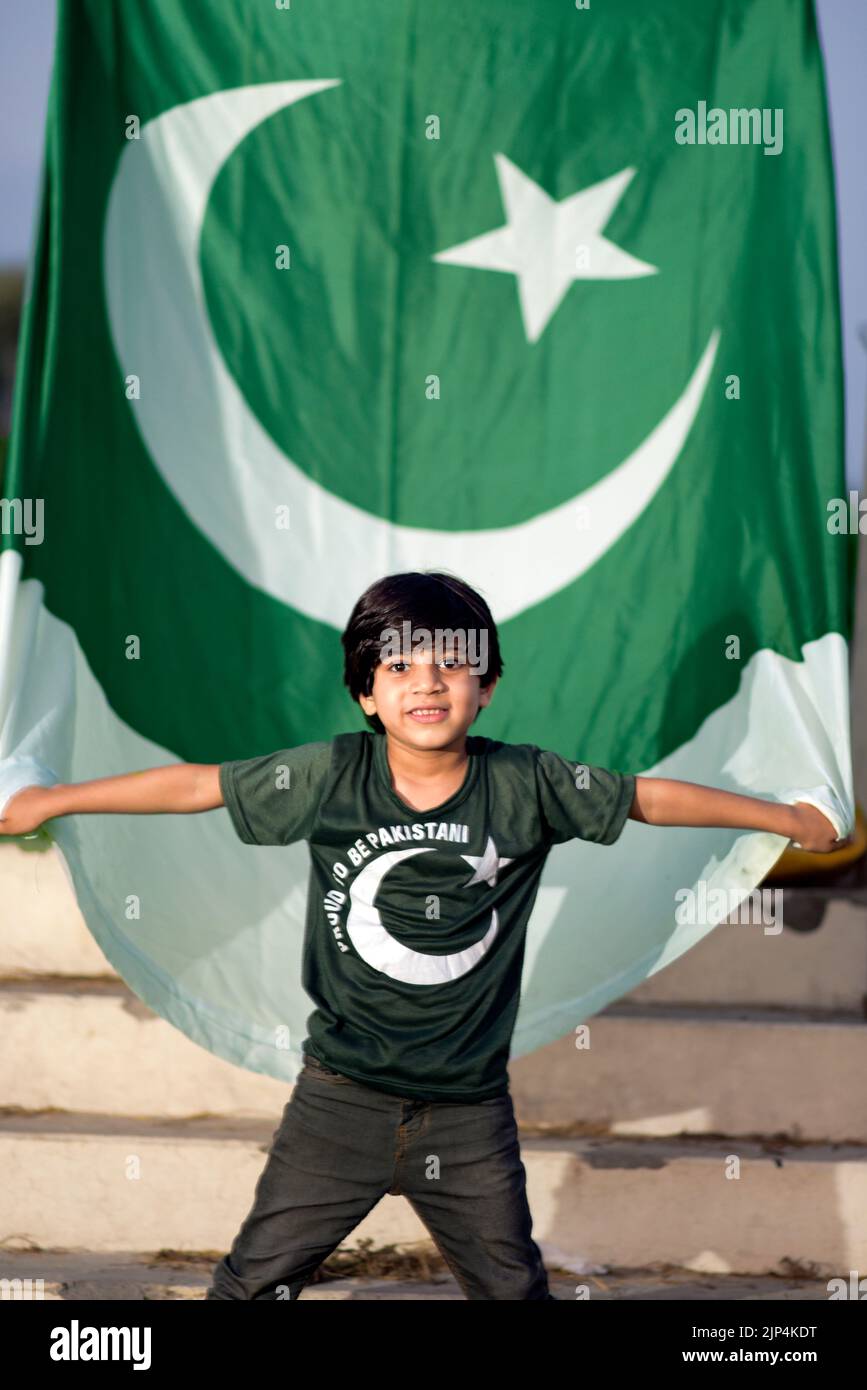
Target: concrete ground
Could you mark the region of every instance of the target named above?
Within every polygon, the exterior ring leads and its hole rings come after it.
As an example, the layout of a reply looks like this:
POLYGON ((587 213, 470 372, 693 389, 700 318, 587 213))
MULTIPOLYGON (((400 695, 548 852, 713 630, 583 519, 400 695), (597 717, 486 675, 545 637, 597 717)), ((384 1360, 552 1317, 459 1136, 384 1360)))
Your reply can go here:
MULTIPOLYGON (((67 1301, 90 1300, 103 1301, 204 1299, 214 1261, 210 1257, 148 1258, 118 1254, 56 1253, 36 1251, 0 1251, 0 1279, 42 1280, 45 1300, 67 1301)), ((683 1270, 645 1271, 613 1270, 604 1274, 571 1275, 549 1269, 550 1289, 559 1300, 575 1300, 577 1288, 587 1286, 590 1300, 770 1301, 783 1300, 828 1300, 827 1282, 818 1279, 699 1274, 683 1270)), ((466 1301, 451 1274, 431 1271, 425 1279, 357 1275, 322 1279, 304 1289, 300 1300, 416 1301, 423 1300, 466 1301)))

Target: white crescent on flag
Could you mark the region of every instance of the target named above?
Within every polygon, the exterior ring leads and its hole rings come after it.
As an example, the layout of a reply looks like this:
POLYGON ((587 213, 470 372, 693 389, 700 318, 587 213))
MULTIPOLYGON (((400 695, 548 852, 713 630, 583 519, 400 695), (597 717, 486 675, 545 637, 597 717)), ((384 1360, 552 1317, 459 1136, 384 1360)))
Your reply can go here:
POLYGON ((633 452, 601 480, 548 511, 515 525, 472 531, 440 531, 394 524, 343 500, 312 479, 279 448, 249 408, 216 343, 207 314, 199 260, 201 233, 213 182, 230 153, 257 124, 284 107, 338 85, 338 78, 270 83, 221 91, 172 108, 147 123, 123 152, 110 191, 104 230, 105 291, 113 343, 124 374, 138 376, 142 394, 130 407, 154 464, 194 524, 250 584, 311 618, 342 628, 360 592, 385 573, 446 566, 485 592, 497 621, 510 619, 576 580, 606 553, 643 512, 668 475, 688 435, 706 389, 721 333, 714 329, 680 397, 633 452), (322 536, 339 537, 340 565, 322 566, 322 536), (276 508, 289 506, 290 530, 275 528, 276 508))

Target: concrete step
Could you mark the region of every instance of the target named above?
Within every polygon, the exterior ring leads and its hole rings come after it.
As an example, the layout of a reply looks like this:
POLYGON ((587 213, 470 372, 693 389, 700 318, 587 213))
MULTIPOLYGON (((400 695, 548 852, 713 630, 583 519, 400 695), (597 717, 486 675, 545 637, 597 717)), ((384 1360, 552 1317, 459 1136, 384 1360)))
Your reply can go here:
MULTIPOLYGON (((867 1143, 867 1021, 823 1014, 660 1006, 652 1009, 624 1002, 587 1021, 588 1047, 577 1049, 571 1035, 510 1064, 511 1085, 519 1125, 593 1134, 657 1136, 684 1134, 783 1135, 800 1140, 867 1143)), ((180 1118, 198 1115, 237 1116, 277 1122, 292 1086, 222 1061, 151 1012, 122 982, 42 982, 38 987, 20 982, 0 983, 0 1102, 7 1108, 180 1118)))
MULTIPOLYGON (((55 1301, 203 1300, 210 1281, 213 1260, 172 1256, 156 1261, 140 1254, 112 1254, 0 1251, 0 1298, 55 1301)), ((628 1301, 800 1301, 829 1299, 827 1281, 807 1278, 718 1275, 697 1275, 688 1271, 610 1270, 580 1278, 559 1272, 548 1264, 549 1287, 558 1300, 628 1301)), ((317 1272, 320 1277, 303 1290, 298 1301, 464 1301, 463 1292, 449 1272, 412 1278, 397 1273, 386 1278, 366 1275, 340 1277, 328 1272, 333 1265, 332 1259, 317 1272)))
POLYGON ((79 910, 72 886, 68 883, 62 859, 53 845, 47 849, 24 847, 16 841, 0 840, 0 977, 51 975, 86 976, 118 978, 89 931, 79 910))
POLYGON ((818 929, 798 932, 784 925, 782 931, 769 930, 758 919, 748 922, 732 921, 720 924, 676 961, 654 974, 627 996, 631 1002, 644 1004, 743 1005, 758 1008, 810 1008, 864 1014, 867 991, 867 906, 841 899, 823 902, 814 895, 787 888, 782 912, 783 922, 796 916, 790 900, 800 895, 803 907, 815 905, 822 916, 818 929))
MULTIPOLYGON (((710 1274, 794 1275, 849 1278, 849 1270, 867 1270, 867 1146, 762 1144, 743 1140, 626 1140, 534 1137, 521 1140, 536 1239, 549 1263, 593 1272, 599 1265, 638 1270, 661 1265, 710 1274)), ((100 1252, 171 1250, 215 1254, 227 1250, 249 1208, 274 1130, 251 1121, 138 1122, 131 1119, 51 1114, 0 1117, 0 1245, 100 1252)), ((344 1242, 344 1248, 395 1246, 402 1250, 429 1246, 428 1233, 405 1198, 387 1194, 344 1242)))
POLYGON ((712 1010, 675 1005, 646 1007, 624 1000, 588 1021, 579 1033, 510 1063, 510 1085, 521 1128, 572 1126, 575 1133, 653 1137, 685 1135, 784 1136, 798 1141, 867 1143, 867 1090, 863 1080, 867 1063, 867 1024, 862 1018, 831 1015, 818 1011, 778 1011, 738 1008, 712 1010))
POLYGON ((278 1117, 291 1092, 291 1085, 221 1060, 154 1013, 120 979, 68 981, 43 979, 37 983, 0 981, 0 1025, 5 1041, 0 1053, 0 1106, 31 1111, 51 1109, 174 1118, 205 1114, 266 1118, 278 1117))
MULTIPOLYGON (((867 986, 867 905, 834 899, 827 903, 820 929, 808 932, 767 930, 762 921, 722 924, 690 951, 641 985, 630 997, 641 1003, 742 1004, 763 1007, 810 1007, 862 1013, 867 986)), ((17 842, 0 842, 0 978, 54 976, 118 978, 83 921, 56 850, 23 849, 17 842)), ((780 913, 783 922, 798 919, 798 909, 818 900, 814 891, 784 888, 780 913)))

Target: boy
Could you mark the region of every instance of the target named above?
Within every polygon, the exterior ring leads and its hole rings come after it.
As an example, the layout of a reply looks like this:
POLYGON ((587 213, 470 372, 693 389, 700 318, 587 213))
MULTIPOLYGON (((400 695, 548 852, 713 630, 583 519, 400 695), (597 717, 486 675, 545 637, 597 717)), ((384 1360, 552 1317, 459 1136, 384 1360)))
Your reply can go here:
POLYGON ((495 624, 485 601, 464 582, 441 572, 392 575, 370 586, 357 602, 343 636, 345 682, 371 728, 249 759, 213 765, 182 764, 72 785, 26 788, 11 799, 0 832, 24 834, 51 817, 74 813, 179 813, 227 807, 236 833, 246 843, 277 846, 307 839, 312 859, 302 981, 314 1001, 300 1072, 257 1185, 253 1205, 228 1254, 217 1264, 207 1299, 295 1299, 317 1268, 387 1192, 404 1194, 421 1217, 469 1300, 552 1300, 532 1226, 507 1074, 510 1040, 518 1008, 525 930, 550 846, 575 836, 610 846, 629 818, 655 825, 710 825, 770 831, 824 853, 835 847, 835 827, 810 804, 785 805, 687 783, 574 765, 552 752, 466 734, 481 708, 489 704, 503 667, 495 624))

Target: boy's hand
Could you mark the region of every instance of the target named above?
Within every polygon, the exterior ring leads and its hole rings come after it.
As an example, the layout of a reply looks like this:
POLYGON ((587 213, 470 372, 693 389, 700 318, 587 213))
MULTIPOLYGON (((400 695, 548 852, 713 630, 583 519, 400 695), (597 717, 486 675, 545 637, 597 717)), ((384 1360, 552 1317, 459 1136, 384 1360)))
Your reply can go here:
POLYGON ((45 794, 51 789, 35 785, 22 788, 10 798, 0 819, 0 835, 11 836, 27 835, 37 830, 51 816, 50 797, 45 794))
POLYGON ((819 853, 830 853, 852 843, 851 835, 838 842, 836 838, 836 831, 831 821, 811 803, 796 802, 793 808, 794 823, 791 838, 797 847, 810 852, 819 853))

